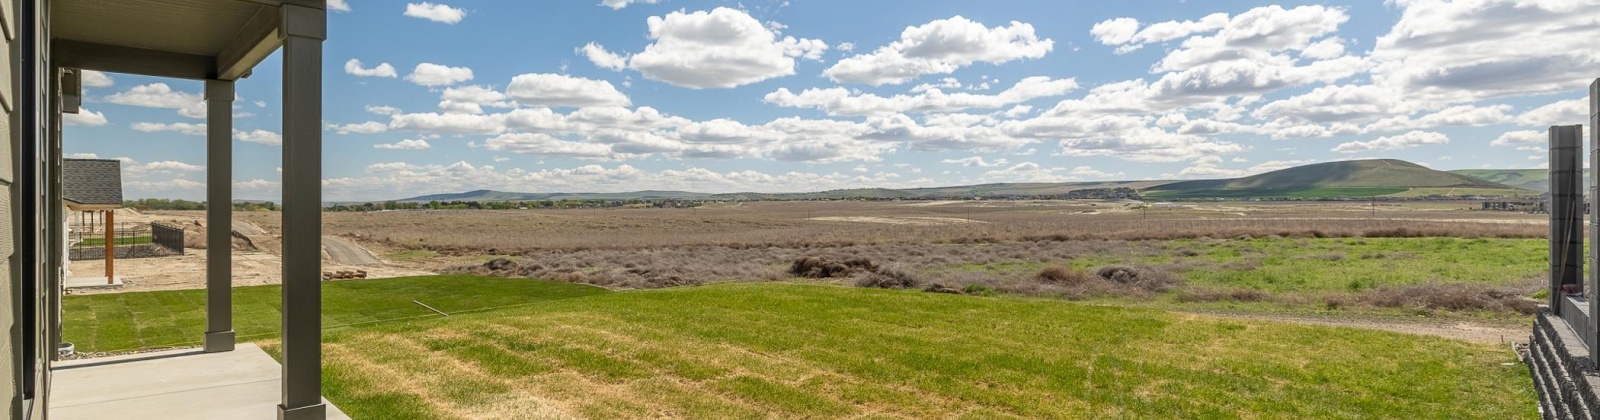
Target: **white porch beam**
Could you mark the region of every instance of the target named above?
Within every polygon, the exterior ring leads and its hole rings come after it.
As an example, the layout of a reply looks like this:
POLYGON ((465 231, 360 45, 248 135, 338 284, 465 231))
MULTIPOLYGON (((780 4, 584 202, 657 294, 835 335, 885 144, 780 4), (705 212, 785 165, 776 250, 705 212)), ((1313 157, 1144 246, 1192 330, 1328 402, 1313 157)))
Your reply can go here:
POLYGON ((207 112, 207 142, 206 189, 207 193, 206 274, 206 291, 207 325, 204 337, 204 352, 232 351, 235 346, 235 333, 232 327, 231 281, 232 209, 232 105, 235 98, 235 82, 226 80, 208 80, 204 83, 207 112))
POLYGON ((282 10, 280 33, 283 37, 283 189, 282 230, 283 294, 282 357, 283 361, 282 402, 279 408, 279 420, 324 419, 327 411, 320 394, 321 328, 321 245, 322 81, 323 43, 326 38, 326 10, 285 4, 282 10))

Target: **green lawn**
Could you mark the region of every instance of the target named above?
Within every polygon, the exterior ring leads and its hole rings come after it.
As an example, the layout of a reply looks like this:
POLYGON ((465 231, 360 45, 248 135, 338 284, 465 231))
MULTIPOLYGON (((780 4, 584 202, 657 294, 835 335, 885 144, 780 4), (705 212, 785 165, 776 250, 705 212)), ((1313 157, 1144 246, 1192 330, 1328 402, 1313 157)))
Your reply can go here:
MULTIPOLYGON (((1526 371, 1506 349, 1436 338, 1354 329, 1224 320, 1152 310, 1081 305, 1056 300, 976 297, 805 284, 749 283, 614 293, 588 287, 532 280, 425 277, 325 284, 326 322, 333 326, 325 335, 325 391, 329 399, 356 418, 663 417, 718 418, 747 417, 998 417, 1535 418, 1534 393, 1526 371), (419 298, 456 316, 430 316, 409 301, 419 298)), ((198 292, 147 292, 67 298, 67 339, 90 351, 199 336, 198 292)), ((273 352, 276 287, 239 288, 239 330, 273 352)))
MULTIPOLYGON (((400 279, 343 281, 323 283, 323 325, 329 331, 400 319, 438 316, 411 301, 417 300, 448 313, 478 310, 604 293, 605 289, 579 284, 446 275, 400 279)), ((199 345, 205 328, 205 290, 172 291, 83 295, 68 296, 63 303, 63 334, 66 341, 74 343, 79 351, 94 352, 117 351, 144 348, 199 345)), ((241 340, 275 337, 281 324, 281 286, 235 287, 233 294, 234 329, 241 340)))
POLYGON ((1102 267, 1117 265, 1157 268, 1183 277, 1190 287, 1218 290, 1248 289, 1277 294, 1320 295, 1330 293, 1357 292, 1425 284, 1470 284, 1488 286, 1525 286, 1548 271, 1547 242, 1535 239, 1465 238, 1331 238, 1277 239, 1259 238, 1247 240, 1186 240, 1121 242, 1115 247, 1068 260, 1044 261, 1034 258, 1001 260, 982 264, 963 264, 925 268, 921 274, 932 277, 949 272, 980 272, 1013 277, 1030 277, 1047 266, 1058 265, 1091 272, 1102 267))
MULTIPOLYGON (((1425 283, 1467 283, 1487 285, 1511 285, 1542 275, 1548 269, 1547 242, 1533 239, 1390 238, 1264 239, 1210 241, 1182 240, 1161 242, 1162 251, 1151 253, 1133 250, 1072 260, 1069 264, 1075 268, 1090 269, 1113 264, 1166 265, 1186 268, 1177 270, 1193 285, 1227 289, 1245 288, 1273 292, 1305 292, 1356 291, 1388 286, 1401 286, 1425 283), (1199 254, 1192 256, 1182 255, 1185 249, 1199 254)), ((1149 243, 1131 242, 1135 247, 1149 243)))
MULTIPOLYGON (((153 242, 153 237, 149 236, 137 236, 133 237, 114 237, 112 242, 116 245, 126 245, 147 244, 153 242)), ((82 246, 103 246, 106 242, 103 237, 88 237, 81 240, 78 244, 82 246)))

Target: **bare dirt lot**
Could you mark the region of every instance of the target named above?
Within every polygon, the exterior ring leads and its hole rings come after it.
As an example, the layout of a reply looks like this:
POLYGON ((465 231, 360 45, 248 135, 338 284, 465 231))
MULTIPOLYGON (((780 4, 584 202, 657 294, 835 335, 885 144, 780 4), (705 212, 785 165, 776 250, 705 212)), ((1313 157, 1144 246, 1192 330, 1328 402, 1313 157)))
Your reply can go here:
MULTIPOLYGON (((103 289, 77 289, 70 291, 77 294, 114 293, 132 291, 192 289, 205 288, 206 251, 204 247, 207 228, 204 213, 196 211, 142 213, 130 210, 121 210, 116 218, 121 223, 163 222, 185 228, 185 255, 151 258, 121 259, 115 261, 115 271, 124 283, 122 287, 103 289)), ((268 231, 251 222, 235 219, 234 226, 232 277, 234 286, 247 286, 282 283, 281 241, 276 231, 268 231)), ((432 274, 431 271, 392 266, 357 244, 341 238, 329 237, 324 244, 324 271, 359 270, 368 272, 368 278, 410 276, 432 274)), ((104 273, 104 260, 71 261, 69 268, 75 276, 104 273)), ((278 213, 265 213, 275 217, 278 213)))

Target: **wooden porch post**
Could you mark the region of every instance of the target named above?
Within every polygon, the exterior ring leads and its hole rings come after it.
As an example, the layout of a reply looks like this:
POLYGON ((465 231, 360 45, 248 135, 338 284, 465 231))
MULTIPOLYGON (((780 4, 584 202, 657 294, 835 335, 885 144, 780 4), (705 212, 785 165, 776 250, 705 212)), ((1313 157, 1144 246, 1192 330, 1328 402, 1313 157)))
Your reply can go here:
POLYGON ((114 237, 115 231, 114 210, 105 210, 105 233, 104 237, 105 257, 105 272, 108 286, 114 284, 114 262, 115 246, 114 237))

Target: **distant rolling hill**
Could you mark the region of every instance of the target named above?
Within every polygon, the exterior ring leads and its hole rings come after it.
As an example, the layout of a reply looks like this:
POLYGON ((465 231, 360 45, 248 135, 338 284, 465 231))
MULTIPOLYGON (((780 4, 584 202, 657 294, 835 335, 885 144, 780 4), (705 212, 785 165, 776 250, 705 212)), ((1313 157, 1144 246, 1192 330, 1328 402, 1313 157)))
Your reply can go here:
POLYGON ((617 193, 534 193, 508 192, 489 190, 477 190, 468 192, 426 195, 396 200, 400 202, 463 201, 495 202, 500 201, 535 201, 558 200, 617 200, 640 199, 654 200, 667 199, 688 199, 705 197, 711 194, 675 191, 644 191, 617 193))
MULTIPOLYGON (((1281 197, 1313 198, 1391 196, 1398 197, 1440 195, 1456 196, 1475 195, 1524 196, 1539 193, 1481 178, 1488 175, 1442 172, 1401 160, 1378 159, 1321 163, 1285 169, 1241 178, 1185 181, 1125 181, 1046 183, 1006 183, 906 189, 871 188, 789 193, 724 193, 718 194, 676 191, 645 191, 610 193, 531 193, 482 190, 460 193, 427 195, 395 200, 400 202, 459 201, 629 200, 697 199, 754 201, 761 200, 876 199, 946 199, 1054 196, 1080 190, 1130 188, 1156 199, 1281 197)), ((1519 175, 1532 179, 1533 173, 1519 175)))
POLYGON ((868 188, 835 190, 816 192, 794 193, 741 193, 712 195, 711 198, 726 199, 759 200, 846 199, 850 198, 905 199, 947 199, 987 197, 1044 196, 1065 194, 1072 191, 1091 189, 1131 188, 1137 190, 1172 181, 1112 181, 1108 182, 1036 183, 1004 183, 958 186, 903 189, 868 188))
POLYGON ((688 199, 735 200, 751 201, 762 200, 855 199, 859 198, 880 199, 957 199, 961 198, 1059 195, 1078 190, 1090 189, 1131 188, 1136 190, 1171 181, 1118 181, 1113 182, 1033 183, 1005 183, 943 187, 904 189, 870 188, 791 193, 726 193, 718 194, 672 191, 648 191, 609 193, 529 193, 482 190, 460 193, 427 195, 395 200, 399 202, 460 201, 477 201, 482 202, 505 201, 580 200, 619 200, 640 199, 645 200, 688 199))
MULTIPOLYGON (((1524 189, 1542 192, 1547 192, 1549 188, 1548 170, 1544 169, 1468 169, 1466 170, 1455 170, 1450 172, 1524 189)), ((1586 190, 1591 184, 1590 170, 1586 169, 1583 176, 1586 190)))
POLYGON ((1385 159, 1373 159, 1321 163, 1284 169, 1246 177, 1229 179, 1184 181, 1161 184, 1145 191, 1151 196, 1178 198, 1220 197, 1336 197, 1455 195, 1528 195, 1534 192, 1466 175, 1435 170, 1403 160, 1385 159))

